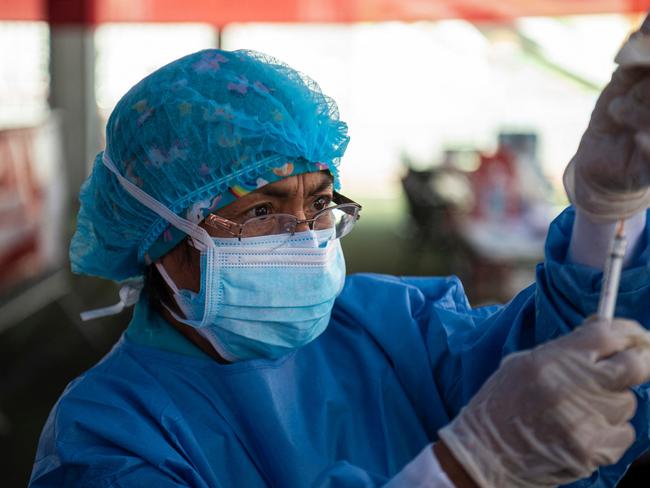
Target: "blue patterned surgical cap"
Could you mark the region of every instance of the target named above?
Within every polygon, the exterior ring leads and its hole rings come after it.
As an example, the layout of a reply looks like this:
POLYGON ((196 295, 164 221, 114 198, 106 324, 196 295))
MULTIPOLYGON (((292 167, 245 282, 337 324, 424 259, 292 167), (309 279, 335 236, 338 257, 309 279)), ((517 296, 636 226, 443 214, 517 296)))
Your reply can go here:
MULTIPOLYGON (((238 189, 251 190, 269 182, 268 175, 276 179, 304 172, 328 169, 334 177, 335 188, 339 187, 337 167, 349 141, 346 124, 340 120, 336 103, 324 94, 313 80, 272 58, 252 51, 227 51, 212 49, 191 54, 162 67, 138 83, 120 100, 109 118, 106 133, 106 154, 124 177, 178 215, 184 217, 201 202, 213 202, 210 212, 232 200, 238 189)), ((172 248, 183 236, 166 221, 143 205, 124 190, 113 173, 104 165, 102 152, 96 157, 92 172, 81 188, 77 228, 72 240, 70 254, 73 272, 122 281, 142 276, 150 249, 156 249, 156 257, 172 248)))

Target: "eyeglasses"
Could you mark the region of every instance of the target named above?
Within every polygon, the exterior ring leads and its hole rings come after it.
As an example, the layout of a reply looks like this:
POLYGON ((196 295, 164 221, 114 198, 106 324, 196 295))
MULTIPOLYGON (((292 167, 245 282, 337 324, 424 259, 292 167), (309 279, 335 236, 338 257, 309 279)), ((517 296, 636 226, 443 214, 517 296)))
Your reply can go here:
POLYGON ((214 237, 235 237, 239 239, 250 237, 279 236, 286 236, 286 239, 295 234, 297 227, 302 224, 307 224, 308 228, 313 231, 318 244, 343 237, 349 234, 360 217, 361 205, 335 192, 333 200, 334 205, 320 210, 310 219, 299 219, 290 214, 274 214, 251 218, 242 223, 238 223, 214 214, 208 215, 204 221, 210 234, 214 237))

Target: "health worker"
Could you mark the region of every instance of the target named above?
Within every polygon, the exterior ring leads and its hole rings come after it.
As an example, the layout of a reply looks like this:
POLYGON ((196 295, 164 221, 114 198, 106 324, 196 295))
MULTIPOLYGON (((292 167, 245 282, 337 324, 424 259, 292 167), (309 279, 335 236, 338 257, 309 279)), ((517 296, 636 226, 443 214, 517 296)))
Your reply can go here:
POLYGON ((145 77, 120 100, 107 123, 106 143, 80 193, 81 206, 70 251, 73 272, 122 282, 119 305, 85 315, 91 319, 135 304, 132 320, 113 349, 95 366, 68 385, 51 412, 41 436, 31 478, 31 487, 379 487, 549 487, 574 482, 576 487, 613 487, 631 462, 650 447, 650 335, 638 324, 650 321, 646 208, 649 203, 649 154, 637 149, 635 120, 650 113, 650 92, 632 88, 650 79, 646 70, 619 70, 603 94, 568 173, 567 184, 574 203, 550 226, 545 263, 537 268, 537 281, 504 306, 471 307, 456 277, 408 278, 367 274, 346 277, 340 240, 353 230, 362 207, 340 193, 339 164, 350 138, 334 103, 310 78, 261 53, 210 49, 183 57, 145 77), (630 245, 622 280, 616 320, 585 319, 596 310, 603 261, 616 218, 625 216, 630 245))

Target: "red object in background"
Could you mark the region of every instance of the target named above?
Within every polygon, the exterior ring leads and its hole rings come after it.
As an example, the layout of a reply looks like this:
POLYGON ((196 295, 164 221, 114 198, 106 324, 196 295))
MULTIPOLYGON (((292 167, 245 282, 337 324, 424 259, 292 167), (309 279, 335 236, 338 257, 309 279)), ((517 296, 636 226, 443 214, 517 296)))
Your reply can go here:
POLYGON ((501 221, 518 218, 521 212, 521 197, 518 190, 517 172, 515 155, 506 148, 500 147, 494 154, 490 155, 481 154, 480 159, 480 166, 472 175, 471 179, 475 198, 475 204, 472 214, 476 219, 486 220, 501 221))
POLYGON ((599 13, 641 13, 650 9, 650 0, 501 0, 493 2, 482 0, 211 0, 191 0, 183 2, 176 0, 0 0, 0 20, 48 20, 54 24, 92 25, 105 22, 205 22, 219 26, 232 22, 345 22, 402 20, 409 21, 460 18, 475 21, 505 21, 524 16, 554 16, 599 13))
POLYGON ((42 272, 42 253, 39 247, 39 236, 42 205, 42 192, 34 174, 34 160, 32 155, 33 139, 37 129, 13 129, 0 131, 0 290, 7 288, 24 279, 42 272))

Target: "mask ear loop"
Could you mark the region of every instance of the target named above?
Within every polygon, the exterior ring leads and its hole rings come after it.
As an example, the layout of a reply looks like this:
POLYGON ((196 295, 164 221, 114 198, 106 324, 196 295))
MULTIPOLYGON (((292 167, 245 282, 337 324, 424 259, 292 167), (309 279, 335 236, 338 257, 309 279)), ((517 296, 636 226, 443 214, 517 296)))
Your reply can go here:
POLYGON ((162 264, 158 260, 155 264, 156 267, 161 276, 166 283, 172 290, 175 294, 179 294, 179 290, 177 286, 172 279, 162 264))
MULTIPOLYGON (((237 360, 237 358, 228 352, 216 338, 210 335, 200 334, 205 338, 206 338, 215 349, 220 356, 228 361, 233 362, 237 360)), ((163 279, 176 295, 180 293, 178 288, 164 267, 161 262, 156 262, 155 265, 163 279)), ((164 308, 179 322, 187 324, 191 326, 198 327, 194 321, 187 320, 187 313, 185 318, 180 316, 165 303, 161 303, 164 308)), ((182 306, 175 300, 180 309, 185 313, 182 306)))
POLYGON ((174 294, 174 298, 178 307, 184 312, 186 316, 185 319, 181 317, 173 310, 169 306, 162 301, 161 304, 175 319, 181 322, 186 323, 190 322, 187 317, 187 313, 183 309, 176 297, 180 294, 179 289, 173 280, 164 267, 159 261, 155 263, 156 268, 160 274, 163 279, 170 288, 174 294))
POLYGON ((205 302, 204 312, 199 327, 203 327, 213 322, 217 312, 218 300, 215 294, 218 290, 213 290, 213 284, 220 281, 212 275, 219 273, 216 256, 216 246, 206 230, 191 222, 178 216, 164 205, 149 195, 126 178, 121 174, 105 151, 102 156, 102 163, 114 174, 125 191, 145 206, 177 228, 191 237, 204 248, 199 250, 206 255, 206 264, 204 270, 205 275, 202 281, 202 285, 205 302))

